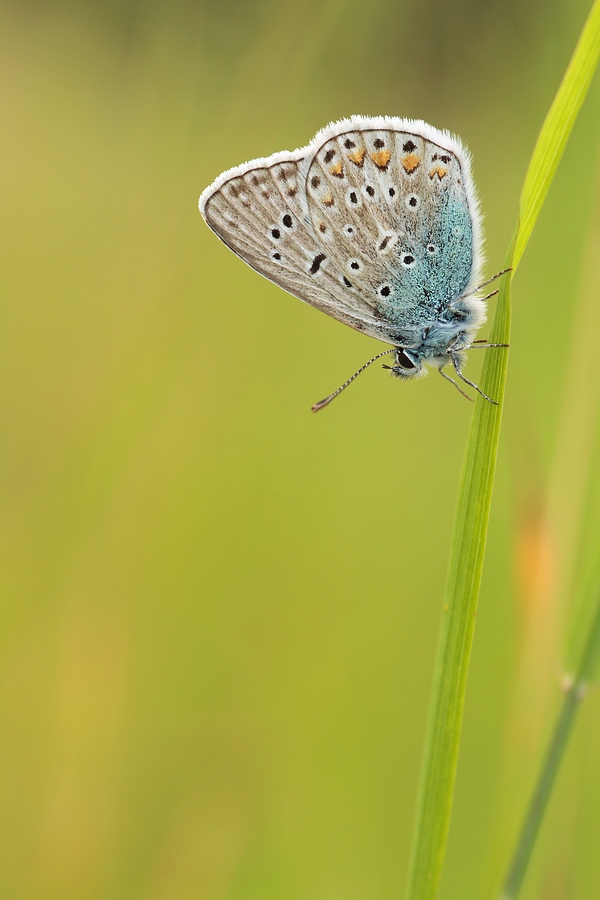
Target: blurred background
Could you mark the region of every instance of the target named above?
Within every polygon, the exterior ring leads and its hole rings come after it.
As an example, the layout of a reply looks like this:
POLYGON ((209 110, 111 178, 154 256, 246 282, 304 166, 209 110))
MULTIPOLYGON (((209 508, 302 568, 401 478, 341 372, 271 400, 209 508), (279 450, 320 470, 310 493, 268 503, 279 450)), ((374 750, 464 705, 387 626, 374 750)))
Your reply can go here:
MULTIPOLYGON (((529 155, 590 7, 589 0, 368 0, 194 0, 4 1, 0 10, 2 310, 0 328, 0 728, 0 894, 7 898, 186 900, 380 900, 402 896, 407 870, 417 780, 459 473, 472 407, 438 377, 402 384, 374 367, 329 409, 313 417, 309 405, 332 390, 381 347, 282 292, 245 266, 210 233, 197 211, 197 196, 222 170, 251 158, 303 145, 328 121, 354 114, 415 116, 460 134, 469 146, 486 219, 488 276, 502 268, 529 155)), ((600 262, 600 89, 595 81, 514 284, 514 323, 506 410, 469 685, 454 810, 441 898, 490 897, 502 874, 560 695, 570 620, 600 537, 600 459, 597 428, 600 262)), ((600 696, 593 691, 581 713, 523 895, 552 900, 600 897, 600 696)), ((467 375, 477 378, 482 360, 473 358, 467 375)))

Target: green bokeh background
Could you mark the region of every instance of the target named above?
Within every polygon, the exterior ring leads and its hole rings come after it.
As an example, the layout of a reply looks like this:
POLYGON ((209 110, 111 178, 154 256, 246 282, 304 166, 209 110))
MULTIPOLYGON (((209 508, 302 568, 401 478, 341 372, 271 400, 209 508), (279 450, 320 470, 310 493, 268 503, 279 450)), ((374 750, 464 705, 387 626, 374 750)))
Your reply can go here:
MULTIPOLYGON (((0 8, 2 307, 0 325, 0 587, 2 598, 0 674, 0 897, 48 900, 382 900, 402 896, 408 862, 416 787, 458 477, 472 407, 438 377, 403 385, 373 368, 328 410, 313 417, 309 408, 381 347, 293 299, 243 265, 208 231, 197 211, 197 195, 221 171, 247 159, 303 145, 328 121, 353 114, 415 116, 460 134, 470 147, 486 220, 488 275, 501 268, 530 152, 588 11, 588 0, 368 0, 224 0, 15 2, 0 8)), ((503 871, 560 691, 562 639, 543 630, 554 612, 528 604, 527 572, 550 476, 566 376, 576 370, 575 310, 582 291, 589 296, 590 224, 598 214, 600 89, 594 84, 517 277, 507 403, 475 642, 442 900, 490 897, 503 871)), ((589 900, 600 895, 600 696, 592 693, 579 721, 524 892, 526 900, 589 900)), ((600 536, 600 476, 590 481, 575 584, 600 536)), ((482 361, 473 357, 467 373, 476 378, 482 361)))

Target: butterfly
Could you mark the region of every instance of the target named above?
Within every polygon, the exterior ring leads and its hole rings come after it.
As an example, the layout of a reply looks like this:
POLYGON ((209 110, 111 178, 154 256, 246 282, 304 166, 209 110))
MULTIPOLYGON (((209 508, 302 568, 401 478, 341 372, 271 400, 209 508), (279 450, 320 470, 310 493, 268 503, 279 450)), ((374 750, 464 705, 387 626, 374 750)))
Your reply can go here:
POLYGON ((485 301, 498 292, 480 298, 479 291, 509 269, 479 284, 483 255, 481 216, 468 151, 459 138, 416 119, 354 116, 328 125, 304 148, 250 161, 224 172, 201 194, 199 212, 216 235, 248 265, 290 293, 350 327, 392 345, 367 362, 337 390, 312 407, 314 411, 323 408, 372 363, 390 353, 395 357, 389 373, 403 379, 420 377, 431 364, 465 396, 471 399, 443 369, 449 363, 457 376, 491 402, 496 403, 462 373, 466 348, 507 346, 474 339, 486 316, 485 301))

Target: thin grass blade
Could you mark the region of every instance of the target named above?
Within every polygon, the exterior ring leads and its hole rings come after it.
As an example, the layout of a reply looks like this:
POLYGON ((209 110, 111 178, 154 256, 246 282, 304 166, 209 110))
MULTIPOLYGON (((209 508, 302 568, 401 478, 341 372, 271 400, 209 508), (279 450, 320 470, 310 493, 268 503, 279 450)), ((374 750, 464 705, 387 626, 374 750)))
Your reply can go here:
POLYGON ((595 608, 580 661, 575 676, 568 680, 561 709, 543 761, 515 848, 501 894, 501 900, 516 900, 520 892, 535 843, 562 760, 572 732, 578 710, 586 694, 589 683, 597 675, 600 664, 600 565, 598 565, 593 591, 588 602, 590 606, 595 600, 595 608))
POLYGON ((519 230, 515 247, 513 266, 517 267, 531 235, 557 168, 598 64, 600 52, 600 4, 595 1, 560 86, 544 122, 536 143, 521 193, 519 230))

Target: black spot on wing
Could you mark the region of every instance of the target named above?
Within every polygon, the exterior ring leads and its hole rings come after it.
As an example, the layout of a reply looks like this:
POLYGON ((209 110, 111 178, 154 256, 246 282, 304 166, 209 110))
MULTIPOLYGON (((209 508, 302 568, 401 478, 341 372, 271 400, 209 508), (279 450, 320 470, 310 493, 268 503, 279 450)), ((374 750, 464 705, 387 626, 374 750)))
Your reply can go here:
POLYGON ((326 254, 318 254, 313 260, 309 272, 312 275, 316 274, 319 270, 321 265, 326 258, 326 254))

